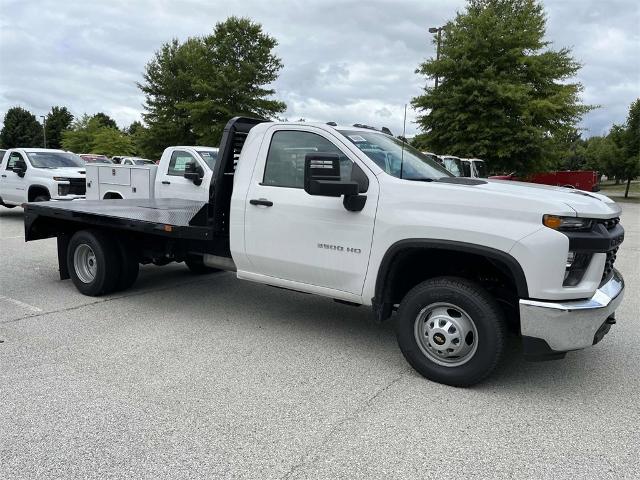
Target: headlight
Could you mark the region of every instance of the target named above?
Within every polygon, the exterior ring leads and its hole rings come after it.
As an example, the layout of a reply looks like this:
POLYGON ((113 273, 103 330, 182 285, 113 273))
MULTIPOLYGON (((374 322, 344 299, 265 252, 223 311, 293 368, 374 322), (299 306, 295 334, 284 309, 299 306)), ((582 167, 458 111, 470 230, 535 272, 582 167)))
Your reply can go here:
POLYGON ((55 181, 69 181, 69 178, 64 177, 60 177, 54 176, 53 179, 55 181))
POLYGON ((591 219, 576 217, 568 217, 552 215, 544 215, 542 223, 549 228, 562 231, 587 231, 591 229, 593 222, 591 219))

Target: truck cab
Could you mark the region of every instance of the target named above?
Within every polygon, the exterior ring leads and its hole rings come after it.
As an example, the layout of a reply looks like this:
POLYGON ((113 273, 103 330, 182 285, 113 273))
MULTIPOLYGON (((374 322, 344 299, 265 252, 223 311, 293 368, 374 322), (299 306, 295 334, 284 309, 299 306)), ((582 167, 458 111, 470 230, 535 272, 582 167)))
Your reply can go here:
POLYGON ((158 164, 158 170, 155 180, 154 194, 156 198, 179 198, 206 202, 209 198, 209 189, 215 165, 218 158, 218 148, 203 146, 172 146, 165 149, 158 164))
POLYGON ((32 148, 13 148, 6 151, 0 164, 0 205, 11 208, 27 202, 55 200, 64 201, 85 198, 86 185, 84 161, 75 154, 61 150, 32 148))

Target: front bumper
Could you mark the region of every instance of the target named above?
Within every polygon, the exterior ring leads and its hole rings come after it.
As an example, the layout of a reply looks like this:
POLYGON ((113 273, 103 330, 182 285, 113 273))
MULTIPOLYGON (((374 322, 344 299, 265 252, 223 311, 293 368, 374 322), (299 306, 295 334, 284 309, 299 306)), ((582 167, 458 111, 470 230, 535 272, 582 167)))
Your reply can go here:
POLYGON ((597 343, 608 330, 611 324, 615 323, 614 312, 622 301, 624 294, 624 280, 620 273, 614 269, 613 276, 595 292, 591 298, 582 300, 558 301, 520 300, 519 304, 521 328, 525 356, 532 359, 561 358, 566 351, 581 349, 597 343))

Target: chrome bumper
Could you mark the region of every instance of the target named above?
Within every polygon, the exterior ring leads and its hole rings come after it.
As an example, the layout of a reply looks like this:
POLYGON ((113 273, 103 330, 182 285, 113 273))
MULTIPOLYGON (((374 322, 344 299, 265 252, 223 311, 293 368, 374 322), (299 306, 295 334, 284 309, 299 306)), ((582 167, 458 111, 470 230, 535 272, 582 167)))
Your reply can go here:
POLYGON ((541 339, 547 343, 552 353, 580 349, 593 345, 597 341, 595 337, 603 325, 613 314, 622 301, 624 294, 624 279, 618 271, 614 270, 613 276, 607 283, 600 287, 590 299, 570 301, 554 301, 520 300, 519 304, 521 327, 523 338, 541 339))

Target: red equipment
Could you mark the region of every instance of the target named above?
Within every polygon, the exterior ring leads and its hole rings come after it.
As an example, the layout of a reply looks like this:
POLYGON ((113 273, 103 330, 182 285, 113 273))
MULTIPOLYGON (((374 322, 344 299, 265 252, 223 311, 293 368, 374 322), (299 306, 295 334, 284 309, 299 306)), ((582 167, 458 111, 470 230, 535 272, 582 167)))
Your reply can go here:
POLYGON ((580 189, 585 191, 596 192, 600 190, 598 179, 598 175, 596 171, 554 171, 537 173, 524 177, 520 177, 515 172, 508 175, 500 175, 488 177, 492 179, 521 181, 540 184, 580 189))

